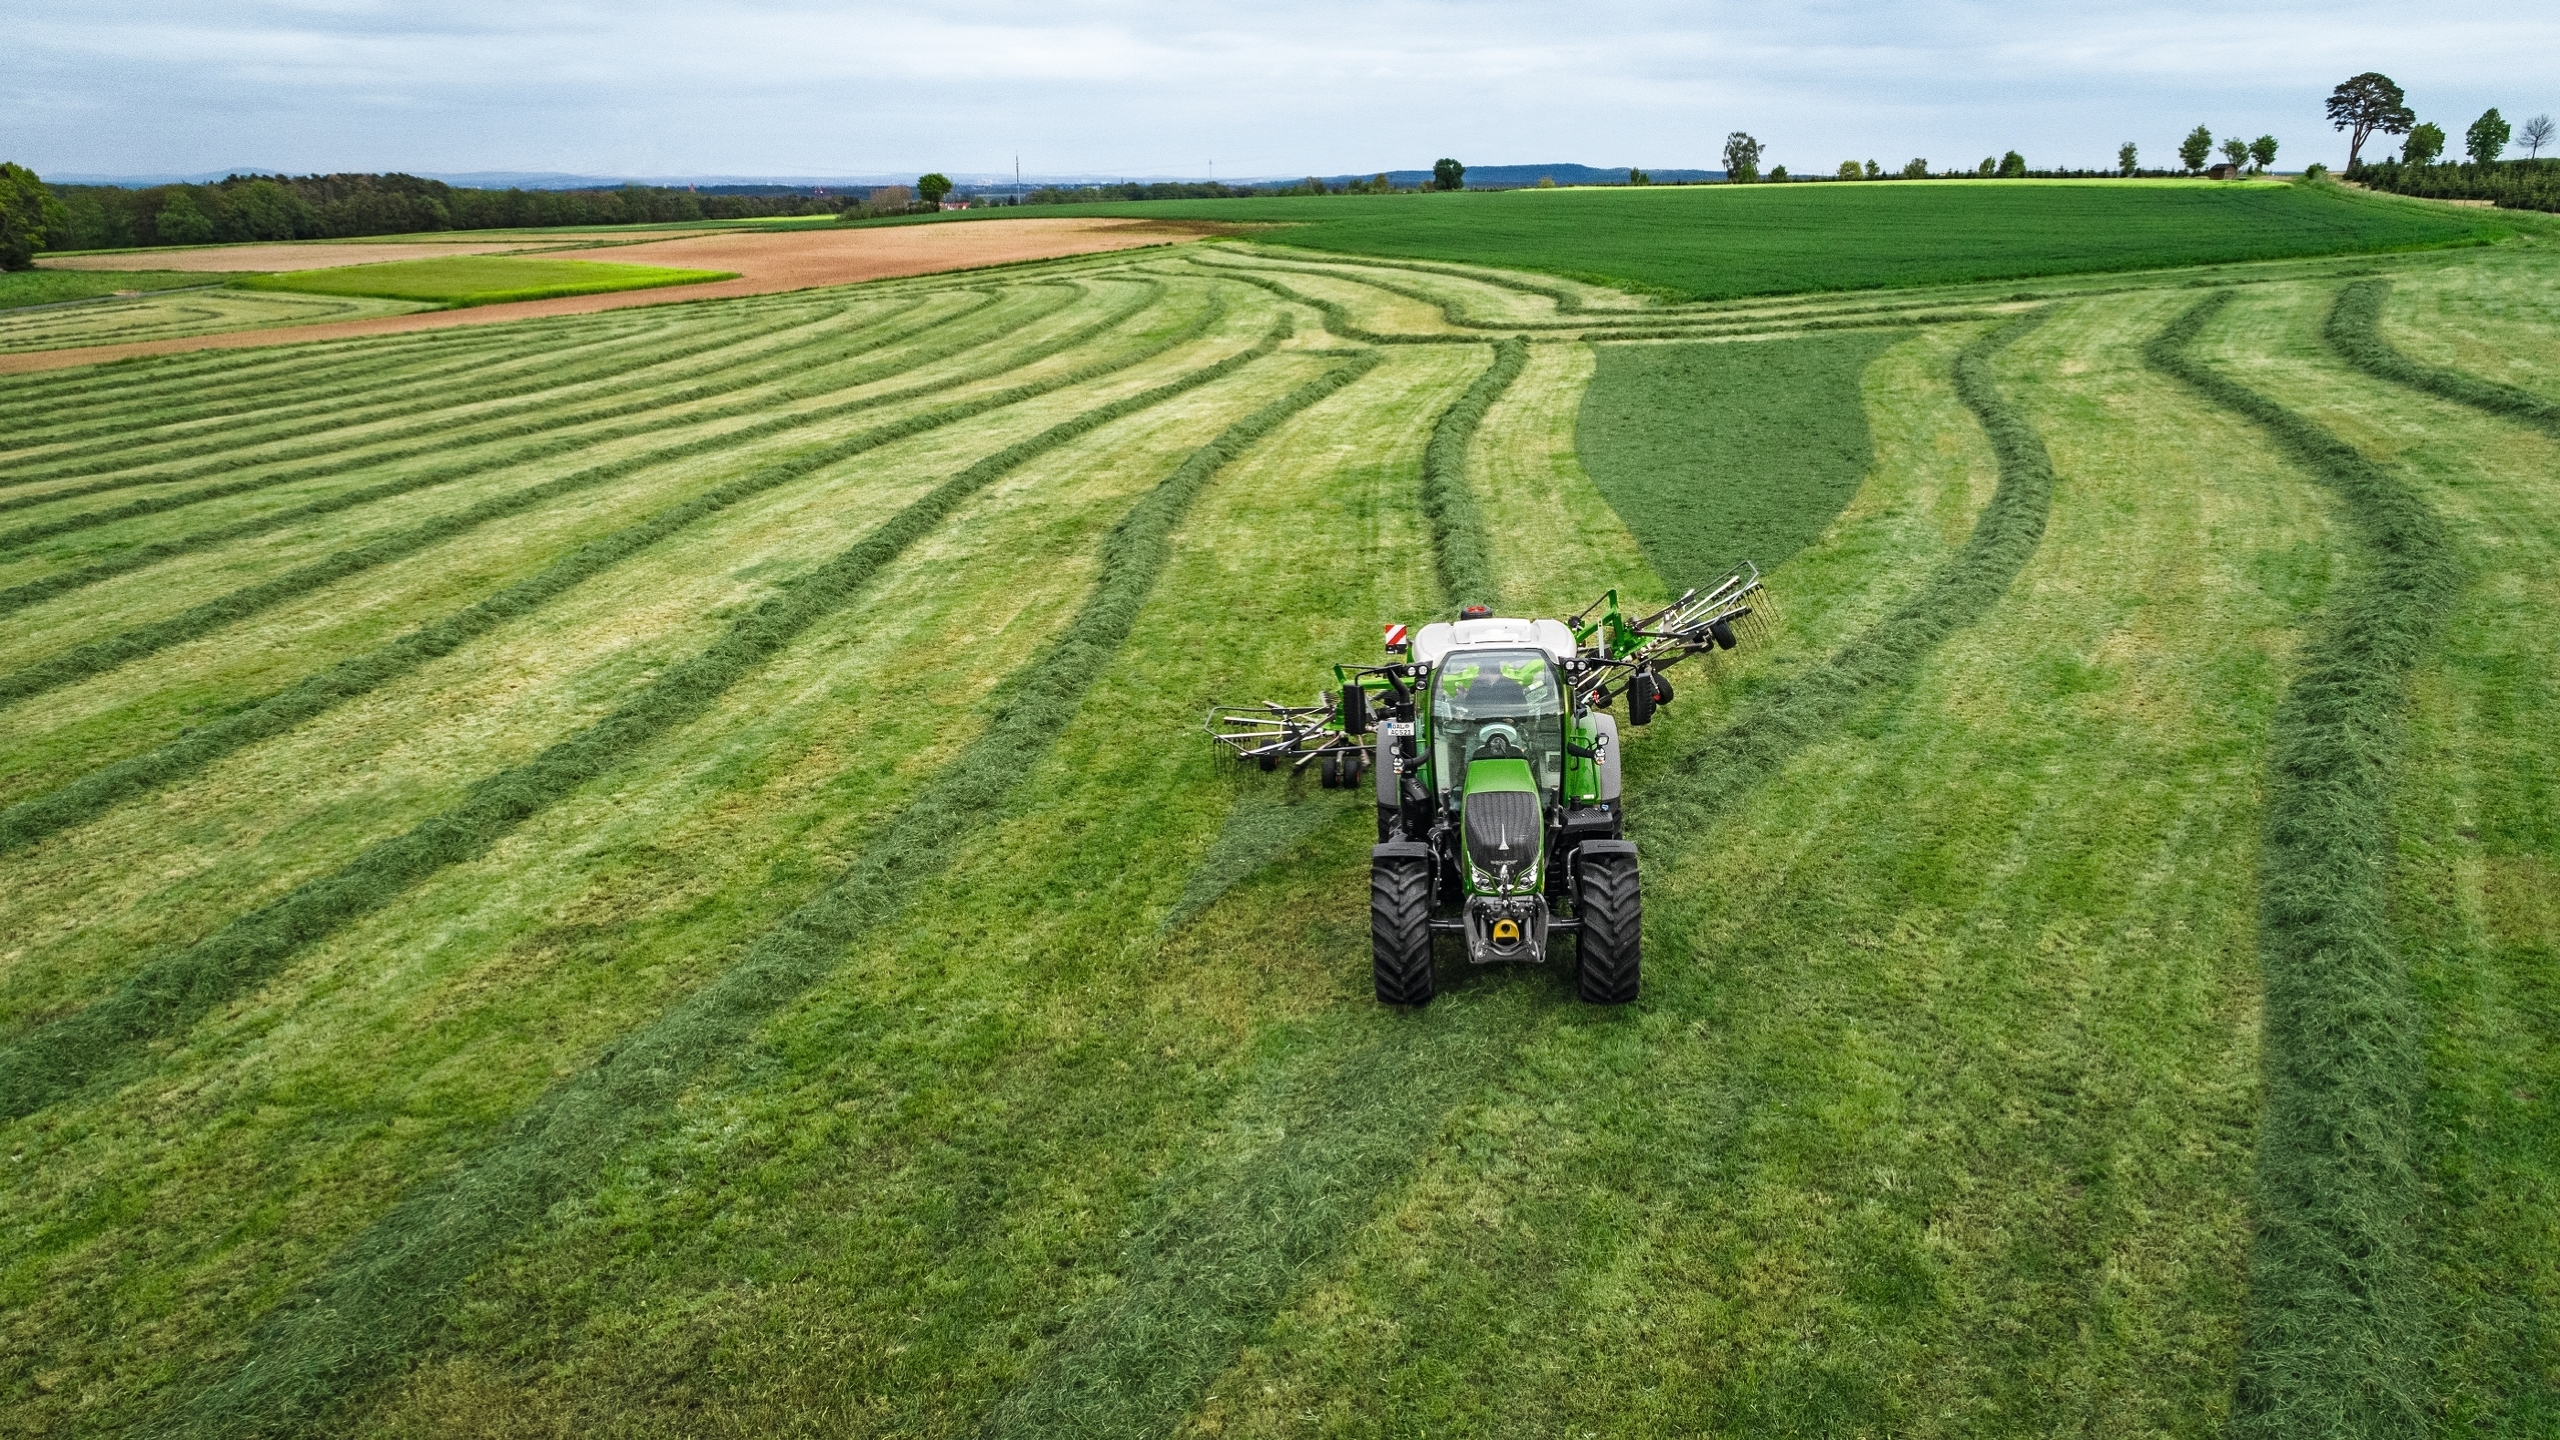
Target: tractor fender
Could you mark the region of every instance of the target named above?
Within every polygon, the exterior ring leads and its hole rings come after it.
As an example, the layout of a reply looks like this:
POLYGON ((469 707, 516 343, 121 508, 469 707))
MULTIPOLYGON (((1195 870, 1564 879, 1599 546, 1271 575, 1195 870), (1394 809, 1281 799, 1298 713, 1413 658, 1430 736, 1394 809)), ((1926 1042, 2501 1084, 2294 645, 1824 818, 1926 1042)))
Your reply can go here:
POLYGON ((1589 716, 1594 748, 1598 753, 1598 798, 1602 803, 1615 804, 1621 797, 1621 760, 1619 736, 1615 717, 1607 712, 1594 710, 1589 716))
POLYGON ((1402 803, 1397 770, 1395 738, 1381 725, 1375 734, 1375 780, 1376 802, 1382 807, 1398 807, 1402 803))
POLYGON ((1606 854, 1620 854, 1635 858, 1638 853, 1637 842, 1621 839, 1593 839, 1581 842, 1574 850, 1573 854, 1577 875, 1580 860, 1587 856, 1606 854))
POLYGON ((1379 843, 1372 847, 1372 871, 1401 864, 1417 864, 1436 878, 1437 868, 1433 847, 1424 841, 1396 840, 1379 843))

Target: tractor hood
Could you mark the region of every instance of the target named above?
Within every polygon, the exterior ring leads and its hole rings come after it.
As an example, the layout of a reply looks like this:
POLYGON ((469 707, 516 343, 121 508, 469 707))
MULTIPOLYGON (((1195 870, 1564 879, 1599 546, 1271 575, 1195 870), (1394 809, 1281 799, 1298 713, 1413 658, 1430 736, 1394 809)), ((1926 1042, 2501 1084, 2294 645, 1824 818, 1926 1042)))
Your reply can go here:
POLYGON ((1507 878, 1506 890, 1536 889, 1543 852, 1541 809, 1535 781, 1528 763, 1518 758, 1477 759, 1468 766, 1462 808, 1463 831, 1470 867, 1489 879, 1507 878))

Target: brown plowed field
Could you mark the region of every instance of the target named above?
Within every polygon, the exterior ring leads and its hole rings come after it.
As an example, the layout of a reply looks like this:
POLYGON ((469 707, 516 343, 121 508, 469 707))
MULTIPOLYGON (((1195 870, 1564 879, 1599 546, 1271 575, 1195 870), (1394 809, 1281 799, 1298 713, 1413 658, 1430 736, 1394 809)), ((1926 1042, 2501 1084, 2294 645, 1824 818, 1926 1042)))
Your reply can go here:
MULTIPOLYGON (((405 332, 824 286, 1180 242, 1198 233, 1145 221, 1059 218, 979 221, 869 229, 699 233, 676 239, 549 253, 547 257, 734 271, 738 278, 721 282, 419 313, 275 329, 231 332, 155 341, 0 355, 0 373, 15 373, 209 348, 238 348, 405 332)), ((412 258, 381 253, 395 246, 347 246, 371 259, 412 258)), ((226 267, 237 264, 244 248, 195 253, 232 256, 226 267)))

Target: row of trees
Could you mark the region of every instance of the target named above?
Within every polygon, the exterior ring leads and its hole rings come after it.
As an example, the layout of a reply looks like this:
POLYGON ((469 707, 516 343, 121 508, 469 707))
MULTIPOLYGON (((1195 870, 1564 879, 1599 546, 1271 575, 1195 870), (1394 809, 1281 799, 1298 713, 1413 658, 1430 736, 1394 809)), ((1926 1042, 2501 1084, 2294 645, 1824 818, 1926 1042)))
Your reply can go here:
POLYGON ((2350 135, 2349 178, 2368 187, 2430 198, 2487 200, 2502 207, 2560 211, 2560 162, 2543 162, 2539 151, 2554 144, 2554 121, 2540 114, 2515 127, 2493 106, 2464 129, 2467 164, 2440 165, 2449 138, 2441 125, 2418 120, 2400 85, 2378 72, 2365 72, 2338 85, 2326 104, 2333 127, 2350 135), (2368 164, 2362 160, 2362 147, 2377 134, 2405 137, 2398 157, 2368 164), (2503 160, 2507 148, 2520 142, 2528 154, 2520 161, 2503 160))
POLYGON ((2020 151, 2010 150, 1998 156, 1986 156, 1975 166, 1933 170, 1927 158, 1914 157, 1890 172, 1875 160, 1843 160, 1832 177, 1794 177, 1783 164, 1771 167, 1764 176, 1759 165, 1766 152, 1762 141, 1742 130, 1729 133, 1723 153, 1727 183, 1783 182, 1801 179, 1873 180, 1900 179, 2049 178, 2095 176, 2106 172, 2067 170, 2032 170, 2020 151))
POLYGON ((698 220, 832 213, 840 202, 824 196, 703 193, 666 187, 629 186, 594 190, 546 191, 468 189, 404 174, 334 174, 295 177, 231 176, 216 184, 156 186, 140 189, 104 186, 44 186, 42 249, 65 250, 348 237, 460 229, 498 229, 572 225, 659 224, 698 220))
MULTIPOLYGON (((2445 153, 2447 134, 2440 125, 2419 121, 2398 84, 2379 72, 2365 72, 2339 84, 2327 101, 2327 113, 2335 129, 2350 134, 2349 172, 2360 168, 2362 148, 2375 133, 2405 137, 2400 160, 2404 166, 2430 166, 2445 153)), ((2465 150, 2474 166, 2497 165, 2512 142, 2525 145, 2528 160, 2538 160, 2540 150, 2554 143, 2554 119, 2545 113, 2526 120, 2520 135, 2493 105, 2465 129, 2465 150)))

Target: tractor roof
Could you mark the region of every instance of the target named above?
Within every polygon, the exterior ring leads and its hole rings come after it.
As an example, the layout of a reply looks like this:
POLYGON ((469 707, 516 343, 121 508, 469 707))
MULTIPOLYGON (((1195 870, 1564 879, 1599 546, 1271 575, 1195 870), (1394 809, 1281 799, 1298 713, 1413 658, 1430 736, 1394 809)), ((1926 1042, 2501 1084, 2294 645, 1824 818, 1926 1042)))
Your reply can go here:
POLYGON ((1511 647, 1533 646, 1547 651, 1560 662, 1570 659, 1577 652, 1573 633, 1562 622, 1551 619, 1490 618, 1426 624, 1415 636, 1413 658, 1424 665, 1436 665, 1451 650, 1494 646, 1511 647))

